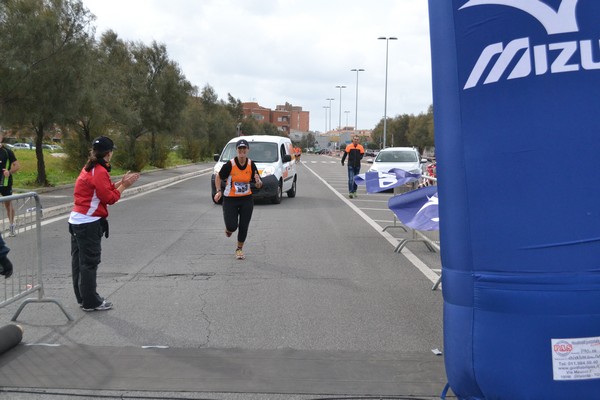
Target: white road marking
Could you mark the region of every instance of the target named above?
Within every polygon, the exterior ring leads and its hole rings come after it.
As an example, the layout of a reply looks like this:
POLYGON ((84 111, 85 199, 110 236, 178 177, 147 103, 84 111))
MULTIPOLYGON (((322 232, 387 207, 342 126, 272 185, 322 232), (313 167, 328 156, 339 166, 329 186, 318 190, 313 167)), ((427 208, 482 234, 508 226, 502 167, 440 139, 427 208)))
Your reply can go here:
MULTIPOLYGON (((387 232, 382 231, 382 227, 368 216, 361 209, 356 206, 316 173, 310 167, 306 166, 309 171, 314 175, 335 194, 360 216, 370 225, 391 244, 396 248, 399 243, 398 239, 397 239, 387 232)), ((439 275, 437 274, 413 253, 405 246, 401 252, 420 272, 434 284, 438 281, 439 275)))

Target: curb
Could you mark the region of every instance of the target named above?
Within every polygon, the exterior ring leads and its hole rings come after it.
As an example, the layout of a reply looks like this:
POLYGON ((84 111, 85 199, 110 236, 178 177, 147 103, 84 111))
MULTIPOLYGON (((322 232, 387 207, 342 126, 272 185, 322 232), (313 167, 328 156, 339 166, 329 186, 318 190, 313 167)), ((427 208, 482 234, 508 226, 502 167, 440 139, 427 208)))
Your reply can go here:
MULTIPOLYGON (((212 170, 212 168, 208 168, 201 170, 192 172, 173 177, 168 178, 136 187, 130 188, 122 194, 121 198, 126 198, 144 192, 149 191, 158 187, 167 185, 167 184, 190 178, 197 176, 199 176, 204 173, 212 170)), ((51 207, 46 209, 42 209, 42 220, 51 218, 68 213, 72 210, 73 204, 72 202, 70 203, 51 207)), ((62 186, 63 188, 65 187, 74 186, 74 184, 62 186)))
MULTIPOLYGON (((56 190, 68 188, 74 188, 75 182, 56 186, 33 188, 34 189, 20 188, 13 187, 13 192, 20 193, 26 193, 30 192, 41 193, 45 193, 50 192, 56 190)), ((175 170, 181 168, 192 166, 197 164, 184 164, 173 167, 167 168, 157 168, 141 172, 139 173, 142 175, 150 174, 167 170, 175 170)), ((111 175, 111 179, 114 180, 123 176, 124 175, 111 175)))

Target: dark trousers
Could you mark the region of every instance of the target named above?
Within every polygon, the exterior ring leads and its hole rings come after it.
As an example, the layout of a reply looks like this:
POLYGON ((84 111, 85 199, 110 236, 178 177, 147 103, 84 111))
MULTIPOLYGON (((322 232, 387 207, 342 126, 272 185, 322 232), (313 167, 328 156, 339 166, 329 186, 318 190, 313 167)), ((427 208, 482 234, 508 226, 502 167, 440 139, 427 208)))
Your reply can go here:
POLYGON ((238 242, 245 242, 249 226, 253 211, 253 206, 254 204, 252 196, 243 196, 241 197, 224 197, 223 202, 223 212, 226 230, 230 232, 234 232, 239 228, 238 234, 237 238, 238 242))
POLYGON ((102 304, 103 300, 96 292, 96 288, 97 268, 101 261, 101 240, 103 233, 102 225, 100 220, 94 222, 82 224, 69 224, 69 231, 71 235, 72 278, 75 295, 78 303, 83 304, 83 308, 94 308, 102 304))
POLYGON ((6 244, 2 237, 0 235, 0 258, 6 257, 8 253, 10 250, 6 245, 6 244))
POLYGON ((357 189, 357 185, 354 180, 354 177, 360 173, 360 164, 357 166, 352 166, 348 163, 348 183, 349 193, 356 193, 357 189))
POLYGON ((7 255, 10 250, 6 245, 6 243, 0 235, 0 274, 6 276, 12 275, 12 263, 8 260, 7 255))

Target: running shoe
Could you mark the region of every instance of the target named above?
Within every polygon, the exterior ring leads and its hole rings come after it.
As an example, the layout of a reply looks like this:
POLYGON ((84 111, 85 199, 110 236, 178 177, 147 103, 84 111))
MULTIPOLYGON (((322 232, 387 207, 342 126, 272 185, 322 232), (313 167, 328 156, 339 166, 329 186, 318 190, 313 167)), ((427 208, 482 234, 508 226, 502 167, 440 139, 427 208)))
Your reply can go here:
POLYGON ((235 255, 236 259, 241 260, 245 259, 245 255, 242 249, 238 248, 237 250, 236 248, 235 255))
POLYGON ((82 307, 83 310, 87 312, 96 311, 104 311, 112 309, 113 306, 112 303, 108 302, 105 299, 100 305, 94 308, 84 308, 82 307))

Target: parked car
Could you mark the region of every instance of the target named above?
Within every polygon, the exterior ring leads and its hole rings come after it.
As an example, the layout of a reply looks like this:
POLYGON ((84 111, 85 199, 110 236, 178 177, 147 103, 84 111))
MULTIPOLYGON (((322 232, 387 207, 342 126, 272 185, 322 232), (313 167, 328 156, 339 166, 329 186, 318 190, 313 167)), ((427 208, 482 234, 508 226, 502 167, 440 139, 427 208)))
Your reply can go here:
POLYGON ((390 147, 380 151, 374 160, 368 162, 373 164, 368 171, 386 172, 394 168, 398 168, 411 173, 420 174, 422 173, 422 165, 426 160, 421 160, 420 155, 417 149, 412 147, 390 147))
MULTIPOLYGON (((254 198, 269 198, 272 203, 279 204, 285 191, 290 199, 296 196, 296 184, 297 180, 296 161, 292 143, 288 137, 261 135, 242 136, 249 144, 248 158, 255 162, 263 183, 262 187, 258 190, 252 183, 251 187, 254 198)), ((211 179, 211 197, 213 201, 216 193, 215 176, 226 162, 234 158, 237 154, 236 143, 242 137, 235 137, 229 141, 220 154, 215 154, 213 158, 216 162, 211 179)))
POLYGON ((35 146, 33 146, 27 143, 14 143, 13 145, 13 149, 24 149, 35 150, 35 146))
POLYGON ((62 147, 58 145, 48 144, 44 144, 43 143, 42 148, 45 149, 52 151, 61 151, 62 149, 62 147))

